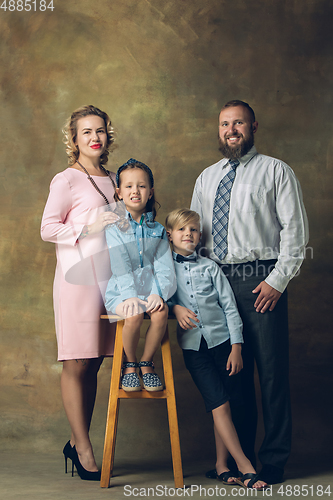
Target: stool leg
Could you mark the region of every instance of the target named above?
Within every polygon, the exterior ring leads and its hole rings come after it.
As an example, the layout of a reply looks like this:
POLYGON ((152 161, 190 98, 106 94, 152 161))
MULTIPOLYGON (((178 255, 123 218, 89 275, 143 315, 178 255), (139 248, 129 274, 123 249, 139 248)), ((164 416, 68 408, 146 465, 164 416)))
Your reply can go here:
POLYGON ((170 344, 168 332, 168 325, 161 346, 163 365, 165 385, 166 385, 167 405, 170 437, 173 467, 175 487, 180 488, 184 487, 181 455, 179 433, 177 413, 172 365, 170 344))
POLYGON ((122 332, 124 321, 120 319, 117 323, 113 360, 109 399, 107 415, 104 449, 100 485, 102 487, 108 487, 113 467, 117 428, 119 408, 119 389, 121 373, 122 359, 123 351, 122 332))

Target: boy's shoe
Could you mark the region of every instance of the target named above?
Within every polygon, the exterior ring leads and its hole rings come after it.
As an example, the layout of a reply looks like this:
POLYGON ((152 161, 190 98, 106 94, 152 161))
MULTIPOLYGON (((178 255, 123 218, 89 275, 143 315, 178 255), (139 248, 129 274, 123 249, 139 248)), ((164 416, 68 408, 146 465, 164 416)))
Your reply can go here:
MULTIPOLYGON (((123 374, 121 378, 121 387, 124 391, 129 392, 141 391, 141 385, 140 380, 137 373, 136 372, 132 372, 132 373, 123 374)), ((138 363, 132 362, 124 362, 122 368, 123 370, 127 368, 136 368, 138 367, 138 363)))
POLYGON ((154 368, 154 363, 151 361, 142 361, 137 364, 140 368, 140 375, 143 381, 143 385, 146 390, 151 392, 164 390, 163 389, 163 385, 160 378, 159 377, 156 373, 147 373, 143 374, 141 370, 141 367, 146 367, 148 366, 154 368))

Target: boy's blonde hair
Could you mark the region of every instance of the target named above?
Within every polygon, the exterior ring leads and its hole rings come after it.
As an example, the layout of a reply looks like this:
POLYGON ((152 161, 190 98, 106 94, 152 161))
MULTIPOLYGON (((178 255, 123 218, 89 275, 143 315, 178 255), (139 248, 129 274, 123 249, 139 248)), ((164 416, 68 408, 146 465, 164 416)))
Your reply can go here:
POLYGON ((168 214, 167 218, 165 223, 167 231, 171 231, 177 228, 182 227, 189 223, 194 223, 200 225, 200 217, 198 213, 189 209, 184 208, 174 210, 168 214))

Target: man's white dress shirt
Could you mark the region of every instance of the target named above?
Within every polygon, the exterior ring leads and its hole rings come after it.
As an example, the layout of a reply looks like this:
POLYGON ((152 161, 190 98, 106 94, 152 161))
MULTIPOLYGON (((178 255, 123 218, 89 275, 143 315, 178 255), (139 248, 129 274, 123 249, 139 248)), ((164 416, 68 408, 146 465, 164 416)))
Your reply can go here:
POLYGON ((202 224, 202 246, 206 248, 205 254, 220 264, 236 264, 264 260, 277 259, 276 265, 265 281, 271 286, 282 293, 291 279, 297 272, 304 258, 308 235, 308 221, 303 203, 300 185, 292 169, 280 160, 257 153, 255 146, 240 159, 231 193, 228 230, 228 251, 226 257, 221 262, 214 253, 212 231, 213 209, 216 191, 221 180, 231 168, 226 158, 205 169, 197 179, 192 197, 191 208, 200 215, 202 224))

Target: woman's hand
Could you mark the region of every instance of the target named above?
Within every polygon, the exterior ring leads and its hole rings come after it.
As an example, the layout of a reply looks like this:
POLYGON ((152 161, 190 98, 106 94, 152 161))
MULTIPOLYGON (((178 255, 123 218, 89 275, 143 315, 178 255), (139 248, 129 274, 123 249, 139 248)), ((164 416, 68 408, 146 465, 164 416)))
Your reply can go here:
POLYGON ((165 305, 163 300, 160 296, 156 294, 151 294, 147 299, 147 303, 146 312, 152 312, 161 311, 164 309, 165 305))
POLYGON ((119 216, 114 213, 109 211, 106 211, 100 214, 99 214, 96 220, 93 224, 85 226, 84 227, 80 236, 80 240, 81 239, 89 235, 97 234, 103 231, 107 225, 114 224, 118 219, 119 221, 119 216))
POLYGON ((119 304, 116 308, 116 314, 124 318, 131 317, 136 315, 141 314, 145 311, 148 303, 136 297, 133 297, 126 300, 119 304))
POLYGON ((89 234, 95 234, 100 232, 103 231, 106 226, 110 224, 114 224, 118 219, 119 221, 119 216, 114 213, 110 211, 105 211, 99 215, 94 223, 89 226, 90 230, 89 234))

